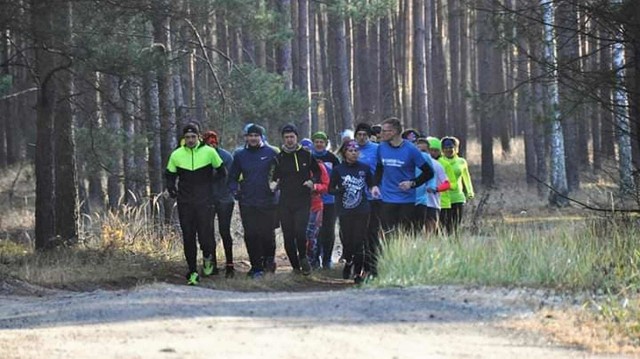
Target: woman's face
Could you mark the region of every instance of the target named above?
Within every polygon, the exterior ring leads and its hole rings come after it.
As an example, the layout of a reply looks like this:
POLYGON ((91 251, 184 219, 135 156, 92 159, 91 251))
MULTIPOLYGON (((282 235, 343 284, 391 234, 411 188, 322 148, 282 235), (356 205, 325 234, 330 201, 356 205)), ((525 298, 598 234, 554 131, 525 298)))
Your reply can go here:
POLYGON ((315 150, 318 152, 321 152, 325 150, 327 146, 327 142, 325 140, 321 139, 315 139, 313 142, 315 150))
POLYGON ((455 155, 456 151, 455 147, 443 147, 442 150, 443 155, 449 158, 453 157, 455 155))
POLYGON ((354 163, 358 160, 359 156, 360 153, 358 149, 351 147, 345 150, 345 160, 349 163, 354 163))

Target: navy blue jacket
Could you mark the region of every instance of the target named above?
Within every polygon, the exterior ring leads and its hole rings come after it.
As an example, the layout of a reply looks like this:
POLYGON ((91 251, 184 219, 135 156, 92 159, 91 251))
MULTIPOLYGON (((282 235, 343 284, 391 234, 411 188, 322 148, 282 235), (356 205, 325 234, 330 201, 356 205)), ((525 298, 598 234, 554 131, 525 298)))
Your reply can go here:
MULTIPOLYGON (((230 203, 234 201, 233 195, 228 186, 228 177, 219 177, 214 179, 213 189, 214 199, 215 202, 226 203, 230 203)), ((227 151, 223 149, 218 147, 216 149, 219 155, 222 159, 228 174, 230 172, 233 162, 233 158, 231 154, 227 151)))
POLYGON ((233 162, 230 172, 228 182, 229 188, 241 205, 251 206, 264 208, 273 207, 276 203, 275 193, 269 188, 269 181, 273 170, 274 162, 277 152, 269 146, 264 145, 256 148, 247 147, 235 152, 233 156, 233 162))

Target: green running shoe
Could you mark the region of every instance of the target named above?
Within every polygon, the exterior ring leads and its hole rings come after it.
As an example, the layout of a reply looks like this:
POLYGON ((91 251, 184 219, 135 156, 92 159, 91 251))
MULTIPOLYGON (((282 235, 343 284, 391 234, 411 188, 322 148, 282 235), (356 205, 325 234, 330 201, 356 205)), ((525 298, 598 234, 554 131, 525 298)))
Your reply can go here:
POLYGON ((215 273, 217 268, 214 264, 213 257, 211 254, 203 259, 203 275, 205 276, 209 276, 213 274, 218 274, 216 273, 215 273))
POLYGON ((191 272, 191 273, 187 275, 187 285, 198 285, 199 283, 199 276, 197 272, 191 272))

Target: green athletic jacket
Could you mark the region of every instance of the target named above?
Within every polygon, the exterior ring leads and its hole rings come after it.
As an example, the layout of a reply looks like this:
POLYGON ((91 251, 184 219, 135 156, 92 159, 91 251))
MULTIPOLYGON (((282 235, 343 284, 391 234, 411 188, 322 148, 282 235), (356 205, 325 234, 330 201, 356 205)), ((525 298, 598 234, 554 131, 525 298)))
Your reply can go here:
POLYGON ((474 192, 466 160, 454 154, 454 158, 448 158, 442 155, 452 168, 455 180, 450 182, 452 182, 452 188, 448 192, 451 203, 465 203, 467 199, 470 199, 474 197, 474 192), (453 183, 456 182, 456 190, 453 190, 453 183))
POLYGON ((451 208, 451 201, 449 193, 457 191, 458 185, 454 172, 448 160, 444 156, 440 156, 437 160, 442 166, 450 184, 450 189, 446 191, 440 193, 440 199, 441 209, 447 209, 451 208))
POLYGON ((172 152, 167 163, 166 171, 167 189, 171 192, 176 190, 176 179, 177 181, 177 199, 178 203, 200 204, 213 204, 213 192, 214 177, 225 176, 226 172, 222 166, 223 162, 221 158, 215 149, 201 142, 192 149, 183 145, 172 152))

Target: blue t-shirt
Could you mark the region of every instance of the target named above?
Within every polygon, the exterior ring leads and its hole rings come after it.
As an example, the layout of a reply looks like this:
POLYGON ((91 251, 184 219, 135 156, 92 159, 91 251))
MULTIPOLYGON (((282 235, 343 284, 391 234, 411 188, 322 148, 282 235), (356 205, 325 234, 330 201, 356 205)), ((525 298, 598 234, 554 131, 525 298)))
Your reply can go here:
MULTIPOLYGON (((375 172, 377 163, 377 158, 378 144, 370 141, 368 141, 365 145, 359 146, 360 155, 358 161, 364 164, 370 168, 372 176, 375 172)), ((367 199, 374 200, 371 195, 370 191, 368 189, 366 193, 367 195, 367 199)))
POLYGON ((409 203, 414 204, 416 199, 416 193, 415 189, 404 191, 399 188, 400 182, 412 180, 415 178, 415 171, 416 167, 421 167, 427 163, 423 157, 421 152, 410 142, 405 140, 397 147, 392 146, 387 142, 382 142, 378 148, 378 162, 382 164, 383 168, 383 174, 380 189, 383 202, 400 204, 409 203))

